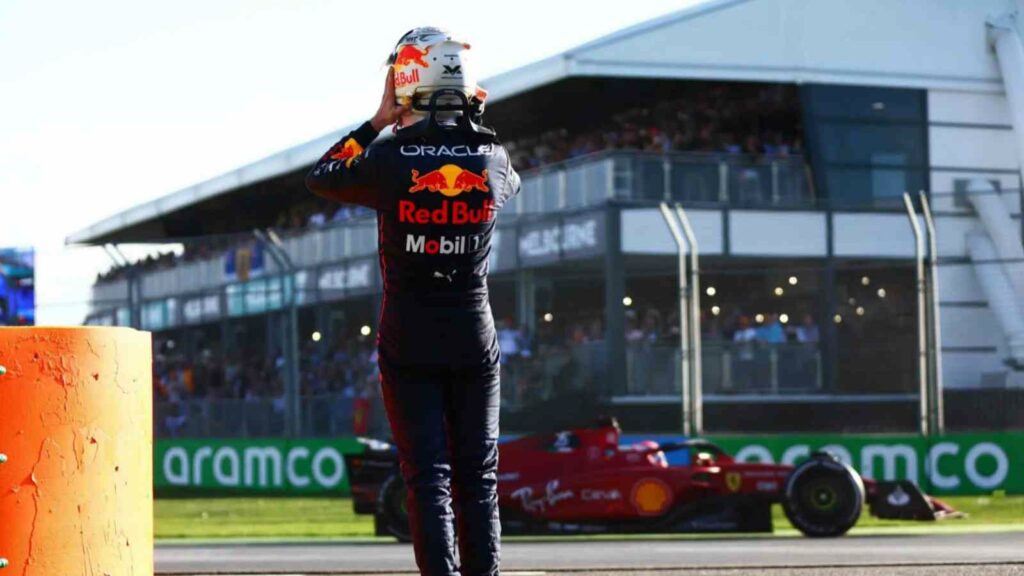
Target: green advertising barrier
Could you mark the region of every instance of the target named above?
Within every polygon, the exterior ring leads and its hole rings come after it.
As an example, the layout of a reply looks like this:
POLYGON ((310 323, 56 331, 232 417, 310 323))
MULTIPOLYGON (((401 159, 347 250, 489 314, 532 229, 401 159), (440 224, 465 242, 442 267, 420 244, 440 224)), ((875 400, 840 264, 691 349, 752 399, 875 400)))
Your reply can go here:
POLYGON ((992 433, 951 434, 932 438, 917 436, 823 435, 737 436, 715 436, 713 440, 741 462, 792 463, 803 461, 812 451, 826 450, 834 453, 867 477, 879 480, 907 479, 917 482, 926 492, 937 495, 976 495, 1002 491, 1012 494, 1024 494, 1024 433, 992 433))
POLYGON ((345 495, 349 494, 349 480, 344 455, 363 453, 365 447, 353 438, 333 439, 240 439, 236 440, 208 439, 162 439, 155 442, 154 487, 158 493, 229 494, 256 493, 302 495, 326 494, 345 495))
MULTIPOLYGON (((831 451, 867 477, 879 480, 909 479, 916 482, 928 493, 939 495, 975 495, 1003 491, 1010 494, 1024 494, 1024 433, 976 433, 972 434, 952 434, 934 438, 904 435, 823 435, 717 436, 710 438, 740 461, 796 464, 818 449, 831 451)), ((156 440, 154 469, 155 489, 160 493, 231 494, 252 493, 310 495, 321 494, 348 495, 349 481, 344 456, 363 453, 364 446, 353 438, 288 440, 276 439, 219 440, 215 439, 156 440)))

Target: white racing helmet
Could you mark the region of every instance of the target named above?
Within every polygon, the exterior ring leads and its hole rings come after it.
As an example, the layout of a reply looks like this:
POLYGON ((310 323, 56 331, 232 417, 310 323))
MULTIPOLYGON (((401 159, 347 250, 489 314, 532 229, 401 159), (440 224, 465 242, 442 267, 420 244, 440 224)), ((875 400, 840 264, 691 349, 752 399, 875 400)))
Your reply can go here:
MULTIPOLYGON (((444 89, 457 90, 465 95, 466 100, 477 107, 477 115, 481 112, 487 92, 478 86, 476 72, 468 55, 470 44, 455 39, 449 32, 435 27, 420 27, 407 32, 399 41, 387 62, 394 70, 396 102, 401 105, 412 104, 414 114, 423 115, 428 114, 431 97, 436 91, 444 89)), ((450 97, 442 97, 436 104, 459 104, 450 97)))

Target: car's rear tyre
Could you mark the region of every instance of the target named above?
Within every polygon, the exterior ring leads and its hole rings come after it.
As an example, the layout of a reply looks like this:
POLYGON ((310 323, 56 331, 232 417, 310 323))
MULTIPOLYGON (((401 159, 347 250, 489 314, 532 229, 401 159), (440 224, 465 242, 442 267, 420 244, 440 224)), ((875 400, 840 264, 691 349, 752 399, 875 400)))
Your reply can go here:
POLYGON ((381 487, 378 510, 375 519, 377 533, 392 536, 402 542, 411 542, 411 536, 407 508, 407 490, 404 481, 397 472, 387 478, 381 487))
POLYGON ((865 501, 865 491, 862 479, 857 472, 830 454, 814 453, 810 460, 793 469, 786 481, 783 504, 784 512, 792 525, 808 537, 833 537, 842 535, 855 525, 863 509, 865 501))

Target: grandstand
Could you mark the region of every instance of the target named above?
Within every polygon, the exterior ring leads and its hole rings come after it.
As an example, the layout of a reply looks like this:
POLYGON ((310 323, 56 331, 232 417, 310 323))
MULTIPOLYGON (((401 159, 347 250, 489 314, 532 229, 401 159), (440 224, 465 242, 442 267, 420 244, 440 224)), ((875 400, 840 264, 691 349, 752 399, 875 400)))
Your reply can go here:
MULTIPOLYGON (((1011 0, 715 0, 623 30, 482 82, 491 94, 485 119, 507 143, 524 178, 522 195, 502 213, 491 257, 492 302, 503 350, 503 430, 517 432, 577 423, 599 413, 615 413, 629 430, 678 431, 680 382, 676 247, 657 206, 663 200, 683 203, 701 247, 703 383, 708 431, 916 431, 919 371, 914 238, 901 195, 926 191, 937 222, 941 376, 946 390, 946 426, 953 431, 1024 425, 1024 265, 1021 170, 1024 151, 1024 78, 1013 72, 1024 65, 1024 51, 1011 0)), ((131 325, 155 332, 159 435, 275 435, 284 432, 285 310, 294 295, 302 344, 302 433, 313 436, 381 432, 385 427, 377 396, 372 342, 379 297, 374 214, 329 204, 305 192, 302 178, 318 156, 353 126, 347 126, 224 175, 126 210, 67 237, 68 244, 176 243, 185 250, 112 269, 95 282, 87 324, 131 325), (276 229, 297 269, 290 283, 251 231, 276 229)))

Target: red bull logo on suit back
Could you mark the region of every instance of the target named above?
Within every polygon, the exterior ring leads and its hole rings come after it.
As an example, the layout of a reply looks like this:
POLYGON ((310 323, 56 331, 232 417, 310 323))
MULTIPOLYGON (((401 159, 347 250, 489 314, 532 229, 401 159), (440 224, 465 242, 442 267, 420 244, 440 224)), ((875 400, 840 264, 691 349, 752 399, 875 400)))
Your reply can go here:
POLYGON ((413 184, 409 189, 410 194, 425 190, 432 192, 438 192, 448 197, 454 197, 466 192, 477 190, 484 192, 490 191, 487 184, 488 172, 485 168, 479 175, 454 164, 447 164, 437 169, 421 175, 418 170, 411 170, 411 177, 413 184))
POLYGON ((457 225, 472 224, 478 224, 492 221, 495 216, 494 204, 492 200, 484 200, 481 207, 472 208, 467 202, 454 200, 443 200, 440 207, 431 209, 421 208, 414 202, 410 200, 400 200, 398 204, 398 216, 400 222, 414 224, 453 224, 457 225))

